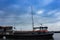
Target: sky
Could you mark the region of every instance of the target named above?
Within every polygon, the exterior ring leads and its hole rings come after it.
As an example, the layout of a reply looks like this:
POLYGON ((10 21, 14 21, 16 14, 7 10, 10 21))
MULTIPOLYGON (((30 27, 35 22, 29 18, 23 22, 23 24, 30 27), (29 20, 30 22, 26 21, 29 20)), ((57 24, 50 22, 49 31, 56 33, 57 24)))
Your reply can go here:
POLYGON ((31 11, 33 13, 34 23, 34 27, 39 27, 42 22, 43 26, 47 26, 49 31, 59 31, 60 29, 60 0, 0 0, 0 25, 3 26, 12 26, 16 27, 16 30, 32 30, 32 24, 31 15, 31 11), (31 8, 32 5, 32 10, 31 8))

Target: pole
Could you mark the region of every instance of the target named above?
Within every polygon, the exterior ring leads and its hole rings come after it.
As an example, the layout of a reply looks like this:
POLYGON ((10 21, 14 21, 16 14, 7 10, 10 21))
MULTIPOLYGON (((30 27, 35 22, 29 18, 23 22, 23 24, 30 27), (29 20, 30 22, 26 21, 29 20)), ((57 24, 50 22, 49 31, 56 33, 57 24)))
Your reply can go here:
POLYGON ((32 22, 32 26, 34 32, 34 24, 33 13, 33 7, 31 5, 31 10, 32 22))

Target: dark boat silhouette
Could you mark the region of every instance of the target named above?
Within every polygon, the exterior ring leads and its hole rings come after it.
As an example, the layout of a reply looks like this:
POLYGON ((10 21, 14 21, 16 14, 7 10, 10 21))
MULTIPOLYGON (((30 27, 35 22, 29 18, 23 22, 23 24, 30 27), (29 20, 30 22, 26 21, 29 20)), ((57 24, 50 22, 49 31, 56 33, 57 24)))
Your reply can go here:
POLYGON ((33 31, 15 31, 14 34, 15 36, 13 37, 18 38, 52 38, 54 33, 52 32, 50 32, 46 29, 49 27, 45 27, 39 26, 41 27, 35 27, 34 26, 33 31), (40 29, 38 30, 35 29, 40 29))
POLYGON ((6 27, 0 26, 0 38, 3 38, 5 36, 7 38, 21 38, 19 39, 24 38, 34 38, 32 39, 37 38, 52 38, 53 36, 53 32, 50 32, 46 29, 49 27, 41 27, 43 26, 38 27, 34 27, 33 30, 34 31, 14 31, 12 26, 4 26, 6 27), (40 29, 38 30, 35 29, 40 29))

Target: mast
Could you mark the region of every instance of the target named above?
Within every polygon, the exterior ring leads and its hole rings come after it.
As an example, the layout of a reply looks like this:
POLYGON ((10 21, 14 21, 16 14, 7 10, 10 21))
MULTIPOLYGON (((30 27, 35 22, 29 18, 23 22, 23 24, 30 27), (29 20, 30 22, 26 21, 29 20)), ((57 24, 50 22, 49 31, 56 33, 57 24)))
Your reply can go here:
POLYGON ((32 26, 34 32, 34 24, 33 13, 33 7, 31 5, 31 12, 32 22, 32 26))

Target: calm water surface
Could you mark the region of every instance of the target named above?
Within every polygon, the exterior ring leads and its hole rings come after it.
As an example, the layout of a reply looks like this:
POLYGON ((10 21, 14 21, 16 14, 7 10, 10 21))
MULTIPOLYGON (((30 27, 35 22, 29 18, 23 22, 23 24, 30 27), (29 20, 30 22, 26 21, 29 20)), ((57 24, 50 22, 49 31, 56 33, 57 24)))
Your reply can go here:
MULTIPOLYGON (((53 38, 49 39, 45 38, 47 39, 31 39, 34 40, 60 40, 60 33, 55 33, 53 36, 53 38)), ((0 39, 1 40, 23 40, 21 39, 0 39)), ((28 39, 26 39, 26 40, 30 40, 28 39)), ((24 40, 25 40, 25 39, 24 39, 24 40)))
POLYGON ((53 37, 54 39, 55 40, 60 40, 60 33, 55 33, 53 37))

